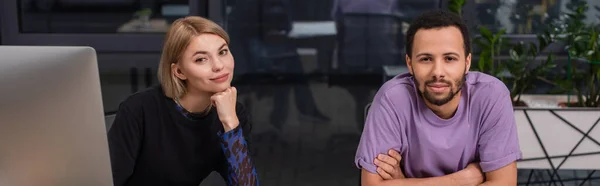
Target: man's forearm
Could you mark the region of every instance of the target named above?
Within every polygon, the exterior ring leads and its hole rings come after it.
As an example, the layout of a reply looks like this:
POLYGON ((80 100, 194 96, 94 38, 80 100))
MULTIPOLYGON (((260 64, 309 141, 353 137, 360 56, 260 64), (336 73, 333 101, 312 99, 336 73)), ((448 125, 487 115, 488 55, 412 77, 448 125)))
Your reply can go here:
POLYGON ((436 177, 424 178, 406 178, 390 180, 385 180, 376 185, 379 186, 426 186, 435 186, 439 185, 448 186, 458 186, 471 185, 475 185, 478 183, 473 183, 473 180, 460 174, 464 173, 459 171, 448 175, 436 177))
POLYGON ((517 182, 516 181, 512 182, 508 182, 506 181, 502 182, 501 180, 495 180, 491 181, 485 181, 485 182, 478 185, 479 186, 502 186, 517 185, 517 182))
POLYGON ((440 176, 442 177, 422 178, 408 178, 402 179, 386 180, 382 182, 380 186, 457 186, 460 184, 456 184, 456 180, 455 182, 451 177, 447 176, 440 176))
POLYGON ((461 179, 456 173, 452 174, 446 175, 445 176, 425 178, 407 178, 390 180, 386 180, 382 182, 379 186, 439 186, 459 186, 468 185, 469 181, 465 179, 461 179))

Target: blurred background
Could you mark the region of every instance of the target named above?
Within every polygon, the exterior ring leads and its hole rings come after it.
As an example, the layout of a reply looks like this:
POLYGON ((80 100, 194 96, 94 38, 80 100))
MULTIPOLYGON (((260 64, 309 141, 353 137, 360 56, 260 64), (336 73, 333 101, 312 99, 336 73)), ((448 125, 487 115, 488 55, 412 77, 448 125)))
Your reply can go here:
MULTIPOLYGON (((236 64, 234 84, 238 89, 238 99, 250 108, 254 124, 252 141, 256 164, 262 185, 359 185, 360 170, 353 163, 363 124, 365 109, 380 86, 391 77, 406 72, 404 57, 404 37, 411 20, 426 10, 461 8, 463 17, 469 25, 472 37, 484 40, 497 34, 508 43, 541 42, 538 36, 548 32, 548 25, 558 24, 567 25, 564 21, 571 18, 564 13, 572 12, 576 0, 472 0, 458 1, 436 0, 3 0, 0 4, 0 44, 5 45, 82 45, 95 47, 98 57, 105 114, 110 116, 128 95, 158 83, 156 75, 164 34, 175 19, 191 15, 207 17, 224 27, 231 36, 231 48, 236 64)), ((600 171, 560 171, 564 185, 600 185, 600 171)), ((546 171, 519 170, 520 184, 545 185, 551 180, 546 171)), ((564 50, 566 43, 557 43, 537 52, 546 55, 551 52, 553 64, 560 66, 567 63, 569 53, 564 50)), ((587 9, 580 14, 583 25, 599 24, 600 0, 587 0, 587 9)), ((534 88, 521 91, 528 94, 546 93, 557 86, 542 77, 531 82, 534 88)), ((486 71, 486 65, 480 65, 480 53, 489 50, 490 44, 473 43, 475 70, 486 71)), ((491 60, 492 66, 502 59, 515 60, 512 50, 499 50, 490 56, 499 60, 491 60)), ((543 77, 557 77, 566 73, 560 70, 549 70, 543 77)), ((499 76, 513 71, 507 68, 489 72, 499 76)), ((213 185, 223 181, 210 179, 202 185, 213 185)))

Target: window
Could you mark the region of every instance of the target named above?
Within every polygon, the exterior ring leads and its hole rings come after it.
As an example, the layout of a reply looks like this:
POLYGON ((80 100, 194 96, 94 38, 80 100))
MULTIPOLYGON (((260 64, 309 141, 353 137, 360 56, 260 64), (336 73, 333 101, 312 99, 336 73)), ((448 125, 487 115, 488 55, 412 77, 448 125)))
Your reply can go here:
POLYGON ((369 74, 380 78, 384 65, 404 65, 402 53, 404 34, 411 20, 426 10, 439 8, 441 0, 395 0, 373 3, 369 1, 315 0, 225 0, 224 5, 224 21, 232 40, 232 50, 235 54, 237 63, 245 66, 235 66, 241 73, 324 74, 340 73, 345 74, 369 74))
MULTIPOLYGON (((507 34, 534 34, 538 33, 544 29, 546 25, 557 19, 565 13, 563 12, 568 12, 567 5, 573 0, 474 0, 474 10, 475 25, 479 25, 489 27, 493 32, 498 31, 503 28, 507 30, 507 34)), ((595 7, 600 6, 600 1, 594 0, 586 0, 589 7, 587 14, 586 23, 598 23, 598 19, 600 14, 599 9, 595 7)))
POLYGON ((178 18, 189 15, 190 11, 188 0, 144 0, 140 1, 136 0, 19 0, 20 33, 163 33, 167 31, 171 22, 178 18))

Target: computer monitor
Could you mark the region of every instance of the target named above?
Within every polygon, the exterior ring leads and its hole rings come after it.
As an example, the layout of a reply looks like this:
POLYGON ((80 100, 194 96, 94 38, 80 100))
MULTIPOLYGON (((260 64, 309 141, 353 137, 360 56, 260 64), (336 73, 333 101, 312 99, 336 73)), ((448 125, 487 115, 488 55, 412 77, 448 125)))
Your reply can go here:
POLYGON ((102 102, 98 67, 95 50, 89 47, 16 46, 0 46, 0 185, 25 186, 108 186, 113 184, 102 102))

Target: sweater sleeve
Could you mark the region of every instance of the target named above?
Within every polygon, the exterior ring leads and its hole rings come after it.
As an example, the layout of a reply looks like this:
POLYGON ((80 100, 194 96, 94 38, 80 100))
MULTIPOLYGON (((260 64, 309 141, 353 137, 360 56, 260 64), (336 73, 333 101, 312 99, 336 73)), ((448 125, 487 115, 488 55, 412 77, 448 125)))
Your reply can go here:
POLYGON ((249 132, 251 129, 251 124, 242 106, 242 112, 237 114, 240 118, 240 125, 234 129, 225 133, 219 132, 220 145, 225 157, 225 162, 222 163, 223 169, 220 171, 222 178, 223 176, 228 186, 258 186, 259 184, 257 172, 250 155, 250 148, 245 136, 249 136, 249 132))

